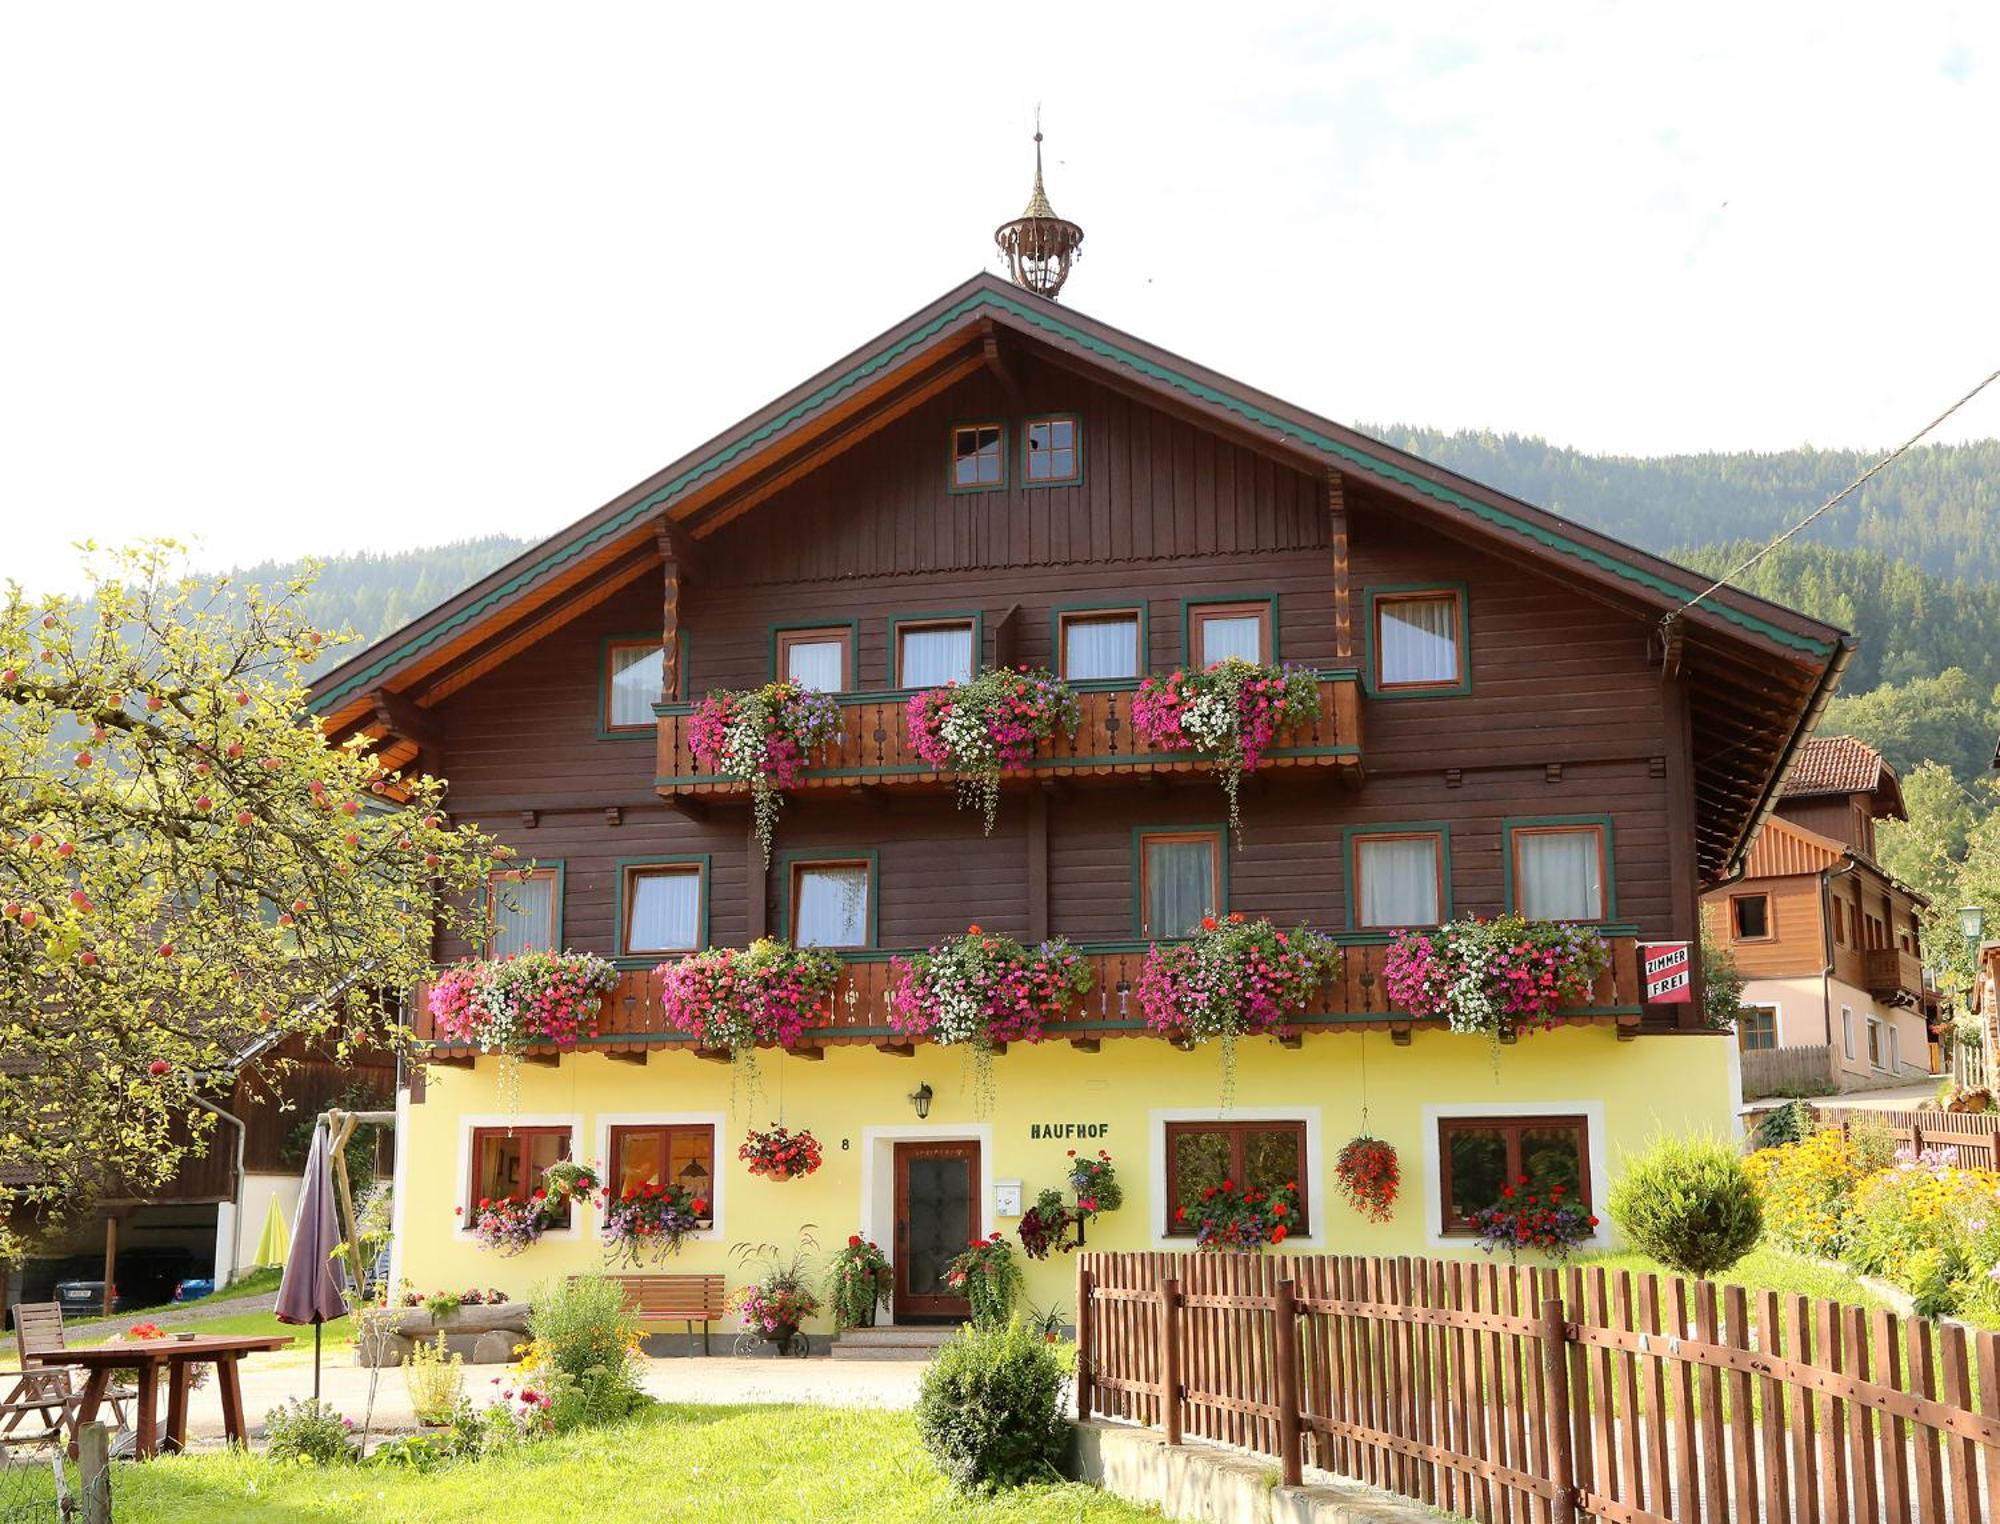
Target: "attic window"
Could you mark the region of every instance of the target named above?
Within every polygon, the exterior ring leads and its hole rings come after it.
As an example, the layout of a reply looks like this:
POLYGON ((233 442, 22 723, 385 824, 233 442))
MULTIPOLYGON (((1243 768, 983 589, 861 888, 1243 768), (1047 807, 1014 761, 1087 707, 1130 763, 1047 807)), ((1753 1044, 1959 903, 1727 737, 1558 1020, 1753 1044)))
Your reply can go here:
POLYGON ((1025 477, 1030 484, 1051 485, 1074 483, 1081 480, 1079 424, 1067 415, 1028 420, 1025 426, 1025 477))
POLYGON ((1001 425, 997 424, 958 425, 953 431, 951 484, 954 490, 975 490, 1004 485, 1004 460, 1001 425))

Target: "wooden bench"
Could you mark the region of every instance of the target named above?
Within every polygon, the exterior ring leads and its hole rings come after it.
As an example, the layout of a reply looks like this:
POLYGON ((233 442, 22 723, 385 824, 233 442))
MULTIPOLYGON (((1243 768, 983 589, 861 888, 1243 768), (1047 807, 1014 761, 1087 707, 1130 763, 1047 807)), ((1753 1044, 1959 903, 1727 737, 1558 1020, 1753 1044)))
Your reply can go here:
POLYGON ((625 1274, 606 1277, 623 1289, 628 1307, 642 1323, 684 1321, 692 1338, 695 1322, 702 1325, 703 1354, 709 1354, 709 1324, 725 1315, 724 1275, 718 1274, 625 1274))

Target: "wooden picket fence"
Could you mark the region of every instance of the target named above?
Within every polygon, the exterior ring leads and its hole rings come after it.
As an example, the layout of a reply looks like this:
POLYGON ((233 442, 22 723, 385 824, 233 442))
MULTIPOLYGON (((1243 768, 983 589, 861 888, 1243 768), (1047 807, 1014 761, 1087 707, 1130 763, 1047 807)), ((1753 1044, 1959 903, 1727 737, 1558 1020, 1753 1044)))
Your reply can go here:
POLYGON ((1082 1253, 1077 1267, 1077 1414, 1160 1428, 1170 1444, 1201 1438, 1276 1457, 1289 1485, 1310 1465, 1487 1524, 1569 1524, 1581 1514, 1632 1524, 1876 1524, 2000 1524, 2000 1335, 1826 1301, 1646 1274, 1403 1258, 1082 1253))
POLYGON ((1899 1145, 1915 1152, 1956 1150, 1955 1162, 1959 1168, 1992 1170, 2000 1167, 2000 1113, 1962 1113, 1914 1109, 1900 1110, 1851 1108, 1815 1103, 1815 1111, 1822 1125, 1847 1127, 1857 1122, 1885 1125, 1899 1145))

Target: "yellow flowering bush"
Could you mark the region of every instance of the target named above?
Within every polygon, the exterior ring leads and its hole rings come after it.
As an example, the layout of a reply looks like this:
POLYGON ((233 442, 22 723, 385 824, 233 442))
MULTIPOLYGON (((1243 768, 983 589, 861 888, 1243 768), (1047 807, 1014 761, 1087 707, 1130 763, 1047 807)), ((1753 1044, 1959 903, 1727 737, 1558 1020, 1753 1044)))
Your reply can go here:
POLYGON ((1841 1252, 1852 1193, 1865 1175, 1865 1150, 1857 1150, 1840 1131, 1826 1128, 1796 1143, 1754 1151, 1744 1161, 1762 1201, 1766 1230, 1781 1245, 1798 1253, 1832 1258, 1841 1252))

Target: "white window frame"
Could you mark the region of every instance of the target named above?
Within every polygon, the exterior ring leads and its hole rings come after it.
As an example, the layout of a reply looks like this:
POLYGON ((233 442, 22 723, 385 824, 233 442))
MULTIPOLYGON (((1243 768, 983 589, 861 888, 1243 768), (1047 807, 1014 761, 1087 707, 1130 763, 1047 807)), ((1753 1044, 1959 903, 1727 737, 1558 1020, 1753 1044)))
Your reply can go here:
POLYGON ((1843 1005, 1841 1009, 1843 1051, 1845 1060, 1851 1062, 1857 1059, 1856 1035, 1854 1024, 1854 1014, 1851 1007, 1843 1005))
POLYGON ((1888 1035, 1888 1071, 1892 1076, 1900 1075, 1901 1066, 1900 1041, 1900 1028, 1893 1022, 1886 1023, 1888 1035))
POLYGON ((1429 1247, 1462 1255, 1472 1242, 1462 1233, 1447 1235, 1444 1230, 1440 1121, 1454 1119, 1576 1116, 1584 1119, 1592 1211, 1600 1225, 1580 1243, 1595 1249, 1611 1248, 1609 1214, 1605 1205, 1609 1198, 1610 1180, 1608 1168, 1605 1109, 1603 1102, 1571 1099, 1505 1102, 1496 1101, 1426 1106, 1423 1110, 1423 1143, 1424 1224, 1429 1247))
MULTIPOLYGON (((457 1163, 450 1204, 467 1206, 468 1215, 454 1214, 454 1241, 473 1243, 476 1235, 468 1212, 472 1203, 461 1200, 472 1175, 472 1143, 475 1130, 567 1127, 571 1140, 570 1160, 582 1162, 579 1152, 584 1133, 581 1114, 462 1114, 458 1119, 457 1163)), ((547 1229, 542 1235, 542 1241, 569 1242, 581 1239, 583 1213, 591 1209, 588 1203, 573 1203, 568 1228, 547 1229)))
POLYGON ((1187 1235, 1169 1235, 1166 1230, 1172 1205, 1167 1196, 1167 1123, 1204 1122, 1227 1124, 1261 1121, 1303 1123, 1305 1172, 1304 1207, 1312 1232, 1286 1236, 1286 1246, 1319 1247, 1326 1244, 1326 1171, 1321 1129, 1321 1108, 1314 1106, 1235 1107, 1227 1108, 1163 1108, 1148 1111, 1147 1138, 1150 1167, 1148 1186, 1148 1223, 1152 1249, 1186 1251, 1192 1243, 1187 1235))
MULTIPOLYGON (((729 1120, 724 1112, 641 1112, 637 1113, 600 1113, 595 1120, 596 1159, 602 1161, 602 1175, 608 1180, 612 1162, 610 1145, 613 1128, 709 1125, 713 1130, 715 1156, 708 1199, 711 1215, 709 1228, 692 1231, 685 1236, 691 1241, 718 1242, 723 1241, 726 1186, 728 1161, 725 1156, 729 1120)), ((593 1203, 593 1231, 601 1227, 603 1212, 593 1203)))
POLYGON ((1867 1060, 1871 1071, 1879 1073, 1890 1072, 1882 1060, 1886 1058, 1887 1046, 1881 1035, 1888 1025, 1880 1018, 1870 1014, 1866 1019, 1871 1051, 1867 1060))

